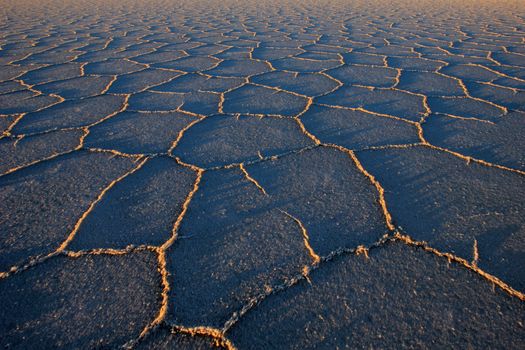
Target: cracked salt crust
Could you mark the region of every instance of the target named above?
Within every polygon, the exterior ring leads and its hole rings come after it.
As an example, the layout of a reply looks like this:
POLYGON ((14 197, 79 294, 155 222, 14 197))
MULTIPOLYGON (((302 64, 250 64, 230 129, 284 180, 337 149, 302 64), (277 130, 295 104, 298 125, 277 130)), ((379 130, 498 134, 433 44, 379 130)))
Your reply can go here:
MULTIPOLYGON (((477 182, 474 165, 522 181, 524 144, 508 137, 519 133, 525 102, 525 54, 522 29, 523 4, 514 2, 468 1, 447 10, 441 2, 406 2, 376 6, 356 0, 350 13, 346 3, 292 2, 280 6, 264 2, 256 4, 181 2, 175 10, 169 1, 78 4, 67 6, 52 0, 36 4, 28 1, 8 2, 0 12, 10 25, 0 28, 0 83, 15 84, 0 93, 1 141, 5 161, 0 164, 0 186, 6 199, 13 199, 13 208, 3 208, 0 217, 4 271, 0 273, 0 296, 2 283, 23 277, 58 260, 69 261, 100 256, 119 259, 149 251, 156 256, 159 282, 158 305, 146 307, 157 316, 141 320, 146 326, 122 345, 133 349, 157 332, 202 337, 212 340, 212 345, 233 349, 237 338, 244 344, 236 329, 278 295, 292 293, 305 280, 313 285, 335 259, 374 258, 374 249, 392 249, 392 243, 421 250, 430 257, 443 259, 494 286, 510 297, 525 302, 524 292, 495 272, 487 273, 483 237, 469 241, 464 253, 415 239, 420 232, 406 233, 402 224, 406 219, 391 201, 387 177, 368 159, 374 155, 400 151, 404 155, 429 152, 438 158, 452 157, 473 172, 472 181, 477 182), (258 208, 264 212, 274 210, 295 224, 290 241, 298 242, 311 261, 298 270, 287 271, 285 281, 266 283, 242 297, 230 296, 241 308, 221 317, 222 325, 185 325, 174 322, 178 313, 172 304, 196 302, 173 300, 170 255, 193 241, 189 217, 194 214, 203 177, 236 171, 274 206, 258 208), (320 223, 321 203, 329 203, 338 197, 328 191, 311 191, 312 214, 289 212, 269 178, 258 178, 257 167, 286 164, 333 151, 348 157, 347 167, 364 178, 376 196, 368 204, 380 213, 385 230, 363 244, 339 245, 323 255, 314 248, 318 237, 311 229, 320 223), (119 249, 103 246, 87 250, 68 250, 85 221, 110 194, 154 159, 162 158, 195 173, 195 181, 179 208, 168 239, 158 246, 138 244, 119 249), (219 114, 233 124, 249 117, 252 128, 269 141, 233 162, 212 163, 206 154, 228 155, 228 146, 243 150, 243 132, 228 135, 229 142, 221 142, 220 133, 205 129, 219 114), (400 141, 353 145, 342 140, 330 127, 345 128, 344 137, 351 140, 357 126, 349 112, 379 120, 373 125, 389 133, 387 120, 407 126, 396 128, 400 141), (94 188, 83 186, 81 196, 73 197, 74 187, 56 186, 56 193, 67 198, 62 202, 43 187, 53 188, 53 177, 67 185, 67 168, 78 161, 77 171, 90 172, 86 157, 96 158, 101 179, 94 188), (198 128, 205 130, 196 136, 211 139, 204 153, 182 147, 198 128), (40 211, 46 209, 53 215, 64 218, 62 232, 46 233, 47 221, 40 211), (148 126, 123 131, 122 119, 130 114, 148 126), (9 251, 23 239, 25 250, 9 251), (178 116, 175 132, 166 122, 178 116), (40 194, 40 207, 31 198, 31 192, 40 194), (330 124, 331 113, 340 112, 336 124, 330 124), (69 203, 77 209, 68 213, 63 203, 69 203), (289 122, 297 127, 277 127, 289 122), (179 236, 182 224, 187 234, 179 236), (311 114, 322 109, 313 120, 311 114)), ((517 250, 514 256, 504 257, 519 265, 524 263, 519 224, 513 222, 504 242, 517 250)), ((506 212, 492 214, 501 223, 525 209, 517 204, 506 212)), ((227 214, 251 222, 241 203, 227 214)), ((346 199, 335 204, 343 208, 355 195, 345 192, 346 199)), ((0 320, 0 335, 11 334, 0 320)), ((516 281, 523 277, 512 269, 510 279, 516 281)), ((372 129, 367 131, 379 141, 384 137, 372 129)), ((402 167, 419 167, 407 158, 402 167)), ((324 157, 321 161, 333 165, 336 158, 324 157)), ((50 339, 44 348, 62 344, 50 339)), ((300 184, 301 173, 290 184, 300 184)), ((239 286, 250 279, 239 277, 239 286)), ((111 340, 99 338, 100 345, 111 340)), ((426 179, 437 184, 442 179, 426 179)))

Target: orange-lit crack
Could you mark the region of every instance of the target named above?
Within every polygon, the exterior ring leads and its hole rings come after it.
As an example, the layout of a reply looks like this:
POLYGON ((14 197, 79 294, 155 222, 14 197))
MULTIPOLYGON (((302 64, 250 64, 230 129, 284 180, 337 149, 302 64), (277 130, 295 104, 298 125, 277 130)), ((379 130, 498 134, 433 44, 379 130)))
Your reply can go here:
POLYGON ((153 246, 143 245, 136 246, 130 245, 122 249, 104 248, 98 248, 86 250, 71 251, 67 250, 55 251, 46 255, 42 255, 30 258, 27 262, 22 265, 11 267, 9 271, 4 272, 0 272, 0 280, 8 277, 12 275, 20 273, 45 262, 50 259, 57 256, 63 256, 74 259, 86 256, 106 255, 119 256, 125 255, 131 253, 143 251, 148 251, 157 252, 158 248, 153 246))
POLYGON ((167 152, 168 154, 172 154, 173 151, 177 146, 184 135, 185 132, 191 128, 191 127, 205 119, 205 117, 200 117, 200 118, 193 121, 188 124, 183 128, 179 131, 178 135, 172 143, 167 152))
POLYGON ((445 258, 450 262, 455 262, 478 274, 510 295, 519 299, 525 302, 525 294, 516 290, 498 278, 477 267, 477 241, 474 246, 475 252, 474 261, 470 262, 465 259, 450 253, 443 252, 431 247, 425 242, 413 240, 410 236, 397 232, 393 235, 394 240, 400 241, 410 246, 418 247, 439 257, 445 258))
POLYGON ((498 124, 494 122, 489 120, 481 119, 474 117, 465 117, 452 114, 437 112, 432 113, 436 115, 441 115, 454 119, 456 119, 468 121, 474 121, 489 124, 493 125, 497 125, 498 124))
POLYGON ((297 218, 286 211, 281 209, 278 210, 281 211, 281 212, 291 219, 298 225, 301 230, 305 247, 313 261, 314 266, 315 265, 319 263, 321 259, 319 255, 317 254, 313 248, 310 243, 310 239, 307 231, 305 227, 301 221, 297 218))
POLYGON ((313 149, 322 146, 320 145, 312 145, 301 148, 292 150, 277 154, 265 156, 262 155, 261 151, 257 151, 257 159, 247 160, 240 162, 233 163, 221 165, 205 168, 200 168, 190 164, 186 163, 178 157, 175 157, 180 164, 189 167, 193 167, 207 171, 212 171, 224 169, 238 168, 242 163, 244 167, 247 166, 267 161, 275 160, 291 155, 301 153, 305 151, 313 149))
POLYGON ((264 188, 259 184, 257 180, 250 176, 244 165, 244 163, 240 163, 239 166, 240 169, 248 181, 252 182, 264 195, 268 196, 268 194, 264 188))
POLYGON ((23 114, 18 114, 15 118, 3 132, 1 136, 0 134, 0 140, 6 137, 12 136, 11 135, 11 131, 14 127, 26 114, 27 113, 21 113, 23 114))
POLYGON ((471 263, 472 266, 476 266, 477 267, 479 259, 479 254, 477 240, 474 240, 473 249, 473 259, 471 263))
POLYGON ((525 171, 504 166, 469 156, 464 155, 458 152, 453 151, 446 148, 440 147, 429 143, 423 139, 422 146, 423 146, 439 151, 447 153, 464 160, 468 165, 472 162, 488 167, 495 168, 515 173, 522 175, 525 175, 525 171))
POLYGON ((235 350, 236 348, 232 342, 226 337, 223 331, 215 328, 200 326, 202 327, 185 327, 176 325, 172 326, 172 330, 179 333, 186 334, 192 336, 203 336, 208 337, 212 339, 215 346, 224 348, 228 350, 235 350))
POLYGON ((327 147, 331 147, 339 150, 349 155, 352 160, 357 168, 370 182, 376 189, 378 193, 378 204, 380 205, 383 215, 385 219, 387 228, 391 231, 395 231, 395 227, 393 223, 392 217, 388 209, 384 194, 385 190, 376 178, 367 171, 363 166, 357 157, 354 151, 348 149, 344 147, 337 145, 326 145, 327 147))
MULTIPOLYGON (((158 249, 158 270, 161 276, 162 291, 161 294, 161 304, 157 315, 144 329, 139 336, 139 340, 143 339, 149 332, 160 324, 165 318, 168 311, 169 293, 170 288, 169 279, 169 273, 167 269, 166 250, 174 243, 178 236, 178 230, 187 211, 190 203, 195 194, 197 193, 204 170, 193 166, 188 166, 193 170, 196 171, 197 175, 192 189, 187 196, 182 205, 182 209, 173 225, 171 237, 161 246, 158 249)), ((185 166, 189 165, 181 164, 185 166)))

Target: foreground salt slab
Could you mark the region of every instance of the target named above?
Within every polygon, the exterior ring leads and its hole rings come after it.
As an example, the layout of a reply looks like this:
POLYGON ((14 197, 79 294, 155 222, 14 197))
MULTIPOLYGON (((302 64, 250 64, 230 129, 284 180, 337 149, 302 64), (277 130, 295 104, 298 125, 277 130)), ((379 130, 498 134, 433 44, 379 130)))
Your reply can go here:
POLYGON ((170 298, 169 319, 176 324, 192 327, 202 325, 221 328, 232 315, 239 310, 252 299, 266 293, 273 288, 302 273, 304 267, 313 263, 304 244, 300 227, 295 221, 273 206, 270 200, 238 169, 211 171, 204 174, 200 184, 200 189, 192 200, 178 233, 177 240, 167 253, 168 267, 172 274, 170 278, 170 298))
POLYGON ((463 347, 501 346, 515 349, 525 340, 522 325, 525 309, 522 302, 496 289, 487 281, 463 267, 448 263, 446 258, 438 257, 421 249, 406 246, 401 243, 392 243, 369 251, 369 257, 351 255, 338 257, 310 275, 311 284, 305 279, 284 292, 273 294, 246 314, 244 320, 230 330, 227 334, 239 348, 264 349, 271 347, 281 347, 293 349, 343 348, 349 345, 353 347, 389 347, 393 344, 407 348, 446 347, 453 344, 463 347))

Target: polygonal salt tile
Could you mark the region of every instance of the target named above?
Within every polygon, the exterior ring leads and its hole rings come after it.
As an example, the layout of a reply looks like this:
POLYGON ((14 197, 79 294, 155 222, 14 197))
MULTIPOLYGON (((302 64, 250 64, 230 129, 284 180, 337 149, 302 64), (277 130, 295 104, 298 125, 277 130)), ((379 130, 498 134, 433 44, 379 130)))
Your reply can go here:
POLYGON ((324 256, 340 248, 353 248, 362 244, 367 245, 379 239, 387 230, 385 221, 378 202, 378 195, 376 189, 358 169, 348 154, 332 148, 319 147, 314 149, 272 160, 254 164, 246 167, 249 173, 264 188, 275 205, 299 219, 307 230, 311 245, 318 255, 324 256))
POLYGON ((296 122, 290 119, 264 118, 259 118, 248 116, 237 117, 224 115, 216 115, 208 118, 194 125, 187 131, 174 150, 174 155, 181 157, 183 161, 203 167, 211 167, 257 160, 260 156, 264 157, 281 154, 313 145, 313 142, 304 135, 296 122))
POLYGON ((496 52, 490 56, 501 64, 505 65, 521 67, 524 68, 525 66, 523 54, 508 53, 502 52, 496 52))
POLYGON ((187 72, 196 72, 201 71, 215 67, 220 61, 219 59, 213 57, 207 56, 189 56, 183 57, 172 61, 166 62, 162 62, 154 64, 155 67, 173 69, 182 71, 187 72))
POLYGON ((491 69, 498 72, 509 76, 512 77, 524 80, 525 78, 525 71, 524 69, 520 67, 506 66, 500 66, 487 64, 490 68, 491 69))
POLYGON ((41 110, 61 101, 57 96, 51 96, 40 94, 27 90, 24 90, 0 95, 0 114, 14 114, 27 113, 41 110))
MULTIPOLYGON (((44 65, 31 65, 27 66, 15 65, 2 65, 0 71, 0 81, 7 81, 18 78, 22 75, 34 70, 42 67, 44 65)), ((80 69, 78 69, 76 74, 80 75, 80 69)))
POLYGON ((184 94, 161 93, 157 93, 149 91, 145 91, 137 94, 132 95, 129 100, 129 105, 127 109, 131 111, 170 111, 178 109, 183 103, 184 98, 184 94))
POLYGON ((464 96, 465 93, 458 81, 454 79, 432 72, 403 71, 401 75, 399 85, 398 83, 397 88, 429 96, 464 96))
POLYGON ((410 70, 425 71, 433 72, 442 67, 447 63, 441 61, 422 58, 410 57, 387 57, 386 61, 389 67, 402 69, 406 70, 410 70))
POLYGON ((375 66, 384 66, 385 62, 385 56, 381 55, 375 55, 358 52, 347 53, 342 55, 343 59, 346 64, 359 64, 375 66))
POLYGON ((104 61, 111 59, 124 59, 127 55, 125 52, 116 48, 114 49, 107 48, 102 50, 92 51, 81 54, 73 61, 77 62, 86 63, 90 63, 104 61))
POLYGON ((302 45, 301 48, 307 51, 319 52, 326 53, 346 53, 350 51, 350 50, 344 47, 339 46, 331 45, 327 43, 322 45, 319 41, 318 43, 309 44, 305 45, 302 45))
POLYGON ((59 247, 73 229, 76 222, 105 187, 112 181, 125 173, 133 167, 133 160, 100 153, 89 153, 80 151, 9 174, 0 178, 0 230, 4 233, 0 238, 0 270, 4 271, 27 260, 31 256, 50 253, 59 247))
POLYGON ((18 61, 12 62, 14 63, 26 65, 29 64, 43 64, 56 65, 61 64, 68 63, 76 58, 81 52, 75 52, 67 50, 59 50, 55 49, 41 52, 33 54, 28 57, 18 61))
POLYGON ((471 96, 503 106, 509 109, 513 109, 521 111, 525 111, 525 91, 508 89, 502 87, 498 87, 490 85, 473 82, 467 82, 467 88, 471 96))
POLYGON ((41 111, 27 114, 19 121, 13 131, 20 134, 27 133, 33 133, 62 128, 79 127, 89 125, 98 121, 118 111, 123 107, 125 99, 121 96, 109 95, 103 95, 80 100, 66 101, 45 109, 41 111))
POLYGON ((128 112, 123 112, 105 122, 90 128, 90 133, 85 141, 85 146, 97 148, 117 150, 126 153, 138 154, 167 152, 171 145, 177 138, 180 131, 196 118, 186 114, 178 112, 172 112, 162 113, 156 112, 150 113, 128 112))
POLYGON ((340 61, 340 56, 336 53, 321 51, 306 51, 295 56, 295 57, 300 58, 318 60, 327 60, 340 61))
POLYGON ((291 57, 305 51, 298 48, 286 48, 264 47, 259 47, 254 49, 252 56, 253 58, 263 60, 274 60, 287 57, 291 57))
POLYGON ((496 107, 492 104, 479 100, 467 97, 455 98, 430 97, 427 101, 431 110, 436 113, 448 114, 465 118, 474 118, 492 121, 500 120, 502 115, 505 113, 504 109, 496 107))
POLYGON ((432 144, 446 148, 473 157, 504 166, 525 171, 525 141, 522 136, 525 132, 525 114, 516 112, 500 118, 495 125, 476 121, 471 121, 437 115, 432 115, 423 125, 425 138, 432 144))
POLYGON ((75 250, 98 248, 124 248, 129 245, 149 245, 160 246, 171 237, 173 225, 182 209, 182 205, 188 194, 192 189, 196 176, 194 171, 179 165, 172 159, 165 157, 159 157, 148 160, 146 164, 136 172, 130 175, 107 192, 103 198, 84 221, 68 249, 75 250))
POLYGON ((332 108, 313 105, 306 113, 301 116, 301 120, 307 130, 324 143, 330 143, 340 145, 350 149, 357 149, 375 146, 382 146, 392 144, 408 144, 418 142, 417 130, 414 126, 402 121, 353 110, 332 108))
POLYGON ((254 48, 258 46, 258 42, 253 40, 237 39, 235 40, 228 40, 221 42, 221 44, 229 46, 238 47, 250 48, 254 48))
POLYGON ((211 44, 207 44, 201 46, 185 50, 190 56, 199 55, 215 55, 229 48, 230 47, 223 45, 211 44))
POLYGON ((113 77, 105 76, 83 76, 70 79, 47 83, 35 86, 34 88, 47 94, 55 94, 67 99, 76 99, 99 95, 104 91, 113 80, 113 77))
POLYGON ((166 82, 176 77, 181 75, 181 73, 171 71, 155 69, 147 69, 144 70, 119 76, 115 82, 111 86, 108 92, 121 94, 136 93, 166 82))
POLYGON ((495 275, 515 288, 522 290, 525 288, 525 275, 521 267, 525 262, 525 227, 522 218, 525 214, 522 203, 525 196, 525 179, 519 174, 470 162, 447 153, 420 146, 407 149, 393 149, 361 152, 358 154, 363 166, 384 186, 387 205, 396 223, 417 240, 426 241, 433 247, 445 252, 450 252, 469 261, 474 259, 474 245, 476 240, 479 253, 479 266, 489 273, 495 275))
POLYGON ((151 64, 163 62, 172 61, 184 57, 189 56, 182 51, 158 51, 150 53, 133 57, 133 61, 145 64, 151 64))
POLYGON ((22 85, 20 82, 14 81, 8 81, 0 83, 0 94, 5 94, 19 91, 26 90, 27 86, 22 85))
POLYGON ((395 84, 398 73, 396 69, 385 67, 374 67, 350 65, 346 65, 327 71, 326 73, 344 83, 344 84, 355 85, 360 85, 378 87, 390 87, 395 84))
POLYGON ((484 67, 479 65, 468 65, 460 64, 458 65, 450 65, 445 67, 440 70, 441 73, 458 78, 464 80, 489 82, 501 76, 495 73, 484 67))
POLYGON ((397 117, 415 121, 419 121, 422 116, 427 112, 424 106, 424 101, 423 97, 396 90, 370 89, 362 87, 352 86, 344 86, 333 92, 319 98, 315 102, 329 105, 356 108, 362 107, 373 112, 392 115, 397 117))
POLYGON ((341 62, 335 61, 321 60, 299 59, 291 57, 289 58, 283 58, 271 61, 272 66, 279 70, 284 70, 296 72, 320 72, 329 69, 334 68, 341 65, 341 62))
POLYGON ((170 40, 167 40, 168 44, 162 47, 161 50, 164 51, 175 51, 186 50, 198 47, 203 45, 203 43, 201 42, 193 42, 189 41, 179 42, 174 42, 170 40))
POLYGON ((288 38, 281 37, 269 39, 264 41, 258 45, 257 49, 268 49, 272 50, 277 49, 286 49, 290 50, 299 49, 299 52, 303 52, 305 51, 299 48, 303 45, 311 44, 313 40, 292 40, 288 38))
POLYGON ((118 348, 137 336, 157 314, 159 305, 158 297, 161 283, 155 253, 144 251, 117 256, 103 255, 89 255, 73 258, 62 256, 55 257, 20 274, 14 275, 0 282, 0 331, 2 335, 0 339, 0 347, 25 349, 34 348, 118 348))
POLYGON ((494 79, 492 82, 493 84, 516 89, 525 90, 525 81, 507 77, 499 77, 501 78, 494 79))
POLYGON ((189 73, 176 78, 169 82, 155 87, 151 90, 163 92, 180 92, 182 93, 198 91, 211 91, 221 93, 241 85, 245 82, 245 79, 237 77, 210 77, 194 73, 189 73))
POLYGON ((308 96, 315 96, 327 93, 335 89, 339 84, 338 82, 325 75, 316 73, 294 73, 278 71, 274 71, 268 73, 252 77, 250 80, 254 83, 275 87, 285 90, 294 92, 308 96))
POLYGON ((307 104, 307 99, 302 97, 285 92, 248 84, 225 94, 225 100, 223 106, 224 112, 229 113, 254 114, 275 114, 292 117, 303 111, 307 104))
POLYGON ((269 64, 265 62, 251 59, 247 59, 245 60, 225 60, 220 63, 212 69, 206 71, 206 75, 207 74, 218 76, 224 76, 245 77, 249 76, 263 73, 271 71, 271 68, 269 64))
POLYGON ((397 45, 383 45, 376 47, 368 47, 358 50, 361 52, 378 55, 392 56, 407 57, 417 57, 417 53, 411 48, 403 46, 397 45))
POLYGON ((81 76, 81 63, 66 63, 65 64, 55 65, 44 67, 39 69, 33 70, 25 74, 20 77, 25 83, 30 84, 40 84, 44 83, 72 78, 76 77, 81 76))
POLYGON ((41 159, 48 158, 63 153, 71 151, 79 147, 81 143, 81 138, 84 133, 82 130, 64 130, 37 135, 29 137, 25 137, 19 140, 7 138, 0 139, 0 154, 4 154, 0 162, 0 173, 4 173, 14 168, 25 166, 41 159))
POLYGON ((143 70, 147 66, 142 64, 138 64, 128 60, 120 59, 109 59, 105 61, 89 63, 84 66, 84 71, 86 74, 107 75, 116 75, 132 73, 138 71, 143 70))
POLYGON ((245 60, 250 59, 252 50, 251 48, 239 48, 233 47, 231 48, 223 51, 214 55, 214 57, 221 59, 230 59, 235 60, 233 59, 245 60))

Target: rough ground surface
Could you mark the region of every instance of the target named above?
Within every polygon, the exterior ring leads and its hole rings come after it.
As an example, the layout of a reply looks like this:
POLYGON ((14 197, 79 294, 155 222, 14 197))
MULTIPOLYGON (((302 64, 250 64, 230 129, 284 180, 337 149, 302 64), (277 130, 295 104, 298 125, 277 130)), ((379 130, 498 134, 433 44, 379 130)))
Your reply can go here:
POLYGON ((69 349, 73 348, 200 349, 469 348, 524 348, 525 331, 525 6, 522 1, 283 1, 55 1, 3 0, 0 11, 0 347, 10 349, 69 349))

